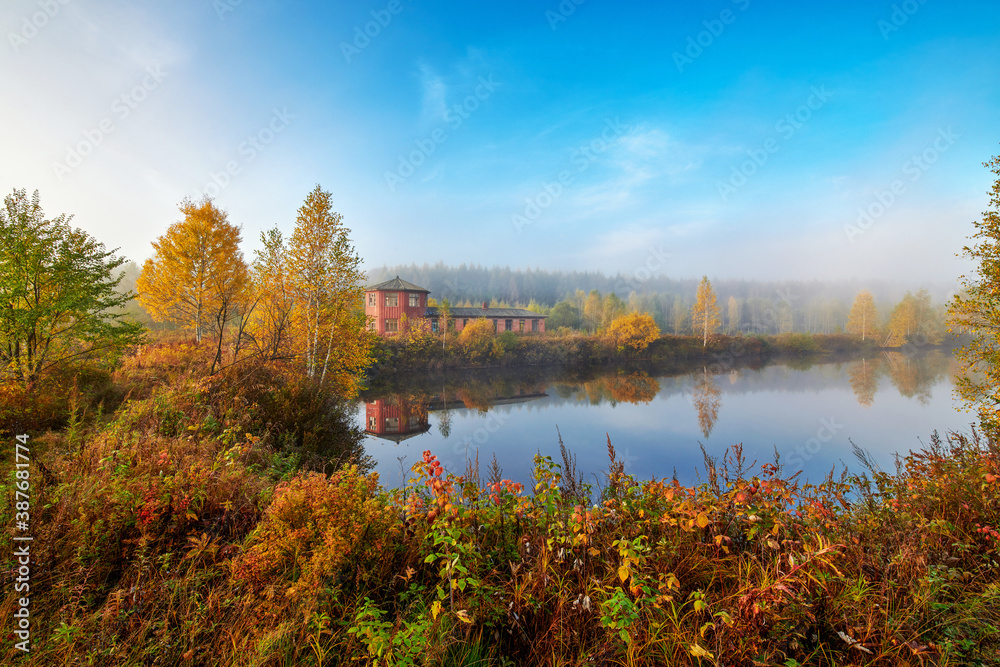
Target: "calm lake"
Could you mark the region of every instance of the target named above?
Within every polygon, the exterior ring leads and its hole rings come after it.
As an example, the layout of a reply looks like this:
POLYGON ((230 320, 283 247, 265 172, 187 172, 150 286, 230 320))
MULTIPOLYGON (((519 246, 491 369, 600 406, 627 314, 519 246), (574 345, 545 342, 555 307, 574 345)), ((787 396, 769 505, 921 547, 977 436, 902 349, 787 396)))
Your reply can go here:
POLYGON ((958 369, 949 351, 933 350, 918 354, 892 352, 829 363, 783 362, 713 374, 711 366, 678 375, 659 376, 639 371, 578 378, 522 369, 516 376, 499 373, 412 377, 390 389, 363 393, 356 416, 367 432, 365 445, 385 486, 397 486, 426 449, 434 452, 450 472, 464 473, 467 455, 474 460, 478 452, 483 477, 494 453, 506 476, 527 484, 536 451, 560 461, 559 437, 577 458, 578 468, 589 482, 606 471, 608 435, 629 473, 640 479, 676 476, 683 483, 694 482, 703 466, 702 444, 710 455, 721 457, 728 447, 740 442, 749 461, 773 462, 776 450, 786 473, 803 470, 802 480, 819 481, 834 467, 860 471, 850 441, 869 451, 886 470, 894 469, 894 454, 920 448, 935 430, 968 432, 975 415, 961 411, 953 392, 953 375, 958 369))

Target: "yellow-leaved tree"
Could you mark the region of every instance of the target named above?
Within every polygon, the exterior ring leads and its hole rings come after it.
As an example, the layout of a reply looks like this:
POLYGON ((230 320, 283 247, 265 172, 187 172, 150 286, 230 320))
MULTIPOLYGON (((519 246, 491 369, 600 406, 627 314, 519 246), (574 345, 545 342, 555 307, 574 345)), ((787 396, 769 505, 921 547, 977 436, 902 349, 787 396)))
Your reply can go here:
POLYGON ((240 229, 229 222, 226 212, 216 207, 210 198, 196 203, 186 199, 179 207, 185 218, 171 225, 165 233, 153 242, 154 256, 145 262, 136 283, 139 301, 156 322, 173 322, 192 329, 199 345, 207 332, 216 333, 216 355, 210 372, 214 373, 221 361, 222 344, 226 326, 240 308, 242 300, 246 298, 249 279, 247 266, 239 246, 241 240, 240 229))
POLYGON ((637 353, 645 349, 660 336, 660 331, 654 320, 648 313, 630 313, 615 318, 610 324, 607 330, 607 337, 619 352, 628 351, 637 353))
POLYGON ((264 361, 288 360, 295 355, 292 339, 292 316, 294 305, 294 295, 286 245, 280 231, 275 228, 261 233, 262 247, 256 251, 251 270, 253 289, 253 306, 246 324, 246 331, 257 355, 264 361))
POLYGON ((707 276, 703 276, 697 290, 695 303, 692 308, 692 331, 703 335, 703 347, 707 347, 707 337, 715 332, 720 323, 720 312, 715 293, 707 276))
POLYGON ((989 192, 989 207, 983 214, 982 220, 973 223, 977 231, 970 237, 973 242, 963 248, 963 255, 976 262, 974 275, 961 277, 962 292, 949 303, 948 324, 950 332, 969 335, 969 340, 957 351, 956 356, 970 372, 958 378, 957 388, 959 395, 971 407, 977 407, 984 427, 994 436, 1000 433, 1000 154, 984 164, 996 177, 989 192))
POLYGON ((332 196, 317 185, 299 209, 295 228, 289 241, 288 268, 294 301, 292 321, 296 349, 301 358, 306 375, 322 384, 326 383, 341 395, 350 395, 356 392, 358 376, 370 362, 374 336, 368 329, 363 307, 364 275, 360 269, 360 260, 350 241, 348 228, 343 224, 342 215, 332 210, 332 196))
POLYGON ((856 335, 860 335, 864 341, 875 334, 878 329, 879 314, 874 302, 872 294, 867 290, 862 290, 856 297, 849 314, 847 325, 847 332, 856 335))
POLYGON ((908 291, 893 310, 890 316, 888 326, 888 332, 885 345, 889 347, 897 347, 906 343, 912 335, 916 333, 919 325, 918 316, 918 306, 916 298, 908 291))

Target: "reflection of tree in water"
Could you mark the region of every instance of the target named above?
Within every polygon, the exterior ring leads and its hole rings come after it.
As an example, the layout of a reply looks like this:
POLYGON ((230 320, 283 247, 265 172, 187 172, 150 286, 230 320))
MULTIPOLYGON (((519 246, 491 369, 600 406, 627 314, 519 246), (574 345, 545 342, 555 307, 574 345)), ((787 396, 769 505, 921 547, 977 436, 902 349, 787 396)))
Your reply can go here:
POLYGON ((626 374, 600 377, 583 383, 582 393, 592 405, 599 405, 604 402, 609 402, 613 405, 621 402, 634 404, 651 402, 660 391, 660 385, 658 380, 641 371, 626 374))
POLYGON ((878 375, 880 371, 881 364, 878 359, 870 360, 863 358, 859 361, 854 362, 848 366, 849 383, 860 405, 867 408, 872 405, 878 386, 878 375))
POLYGON ((692 402, 697 411, 699 424, 705 437, 708 438, 718 418, 718 412, 721 405, 721 390, 707 371, 707 369, 703 369, 703 374, 694 373, 695 383, 693 389, 693 395, 692 402))
POLYGON ((659 382, 644 372, 637 372, 627 375, 608 378, 608 391, 614 401, 637 404, 651 402, 660 390, 659 382))
POLYGON ((887 370, 891 380, 902 395, 909 398, 914 397, 923 404, 927 404, 931 396, 931 387, 950 373, 950 356, 937 351, 919 356, 910 355, 900 352, 888 352, 884 354, 887 364, 887 370))
POLYGON ((438 420, 438 425, 439 431, 446 440, 450 436, 452 421, 452 410, 448 407, 446 390, 442 387, 441 396, 441 400, 444 407, 441 411, 438 420))

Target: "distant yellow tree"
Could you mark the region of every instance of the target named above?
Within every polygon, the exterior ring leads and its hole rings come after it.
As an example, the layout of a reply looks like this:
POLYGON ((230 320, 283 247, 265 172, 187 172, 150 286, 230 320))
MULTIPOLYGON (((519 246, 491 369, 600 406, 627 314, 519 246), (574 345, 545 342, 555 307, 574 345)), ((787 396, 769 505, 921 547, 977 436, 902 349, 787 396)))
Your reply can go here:
POLYGON ((715 293, 706 275, 704 276, 697 290, 695 303, 692 308, 692 331, 703 334, 703 347, 707 347, 707 337, 715 332, 720 323, 720 313, 715 293))
POLYGON ((199 344, 206 332, 214 330, 217 335, 217 351, 212 373, 221 359, 221 350, 225 327, 244 297, 248 282, 248 270, 239 246, 241 239, 239 228, 229 223, 226 213, 207 198, 197 203, 186 199, 180 206, 184 219, 171 225, 165 233, 153 242, 154 256, 145 262, 136 283, 139 301, 155 321, 174 322, 193 329, 199 344))
POLYGON ((639 352, 645 349, 660 336, 660 331, 654 320, 648 313, 629 313, 615 318, 610 324, 607 331, 607 337, 620 353, 626 350, 639 352))
POLYGON ((919 325, 918 316, 918 306, 917 299, 908 291, 893 310, 889 320, 886 345, 890 347, 897 347, 906 343, 910 336, 916 333, 919 325))
POLYGON ((863 341, 877 332, 879 315, 871 293, 867 290, 863 290, 857 295, 848 317, 847 332, 856 335, 860 335, 863 341))
POLYGON ((356 392, 358 376, 370 362, 374 336, 368 329, 363 309, 364 275, 360 269, 360 260, 350 241, 348 228, 343 224, 342 215, 332 211, 332 195, 317 185, 299 209, 295 228, 289 242, 288 265, 295 302, 293 321, 296 348, 301 356, 306 375, 322 383, 330 381, 340 395, 350 395, 356 392))

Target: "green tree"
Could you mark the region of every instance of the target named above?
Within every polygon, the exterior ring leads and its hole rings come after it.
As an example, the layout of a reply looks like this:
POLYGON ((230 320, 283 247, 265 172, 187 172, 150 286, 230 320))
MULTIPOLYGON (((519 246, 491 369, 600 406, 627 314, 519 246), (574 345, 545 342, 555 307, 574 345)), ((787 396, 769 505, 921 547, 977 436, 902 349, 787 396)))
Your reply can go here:
POLYGON ((878 311, 875 306, 872 294, 867 290, 863 290, 857 295, 848 317, 847 328, 848 333, 861 336, 864 341, 876 332, 878 327, 878 311))
POLYGON ((973 242, 963 248, 962 255, 978 263, 973 276, 963 275, 960 279, 962 292, 949 303, 948 322, 950 332, 969 334, 970 340, 955 354, 970 372, 959 378, 957 386, 959 395, 971 407, 978 409, 983 425, 994 434, 1000 433, 1000 156, 995 156, 984 164, 997 177, 989 191, 989 205, 981 221, 973 222, 976 231, 970 238, 973 242))
POLYGON ((579 309, 568 301, 559 301, 552 309, 549 314, 546 326, 547 330, 551 329, 553 330, 562 327, 566 327, 574 329, 579 329, 581 324, 581 313, 579 309))
POLYGON ((45 219, 36 190, 29 200, 25 189, 15 190, 4 201, 0 214, 0 359, 3 381, 17 381, 28 388, 51 370, 78 360, 93 358, 99 354, 106 359, 126 347, 138 343, 142 334, 141 324, 124 320, 123 310, 133 298, 131 291, 123 294, 116 290, 125 273, 115 271, 126 262, 82 230, 70 226, 71 216, 61 215, 53 219, 45 219))
POLYGON ((600 329, 604 330, 617 318, 627 312, 627 306, 614 292, 606 294, 602 301, 601 311, 600 329))
POLYGON ((709 335, 714 333, 720 322, 720 313, 715 293, 706 275, 702 280, 698 287, 696 295, 696 301, 692 308, 692 331, 703 334, 703 347, 707 347, 707 339, 709 335))

